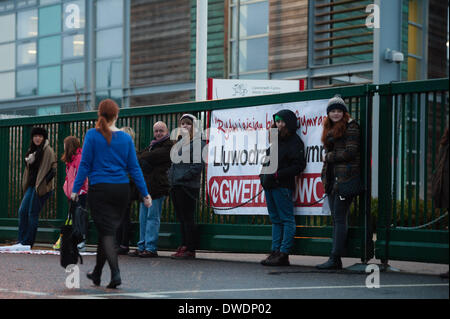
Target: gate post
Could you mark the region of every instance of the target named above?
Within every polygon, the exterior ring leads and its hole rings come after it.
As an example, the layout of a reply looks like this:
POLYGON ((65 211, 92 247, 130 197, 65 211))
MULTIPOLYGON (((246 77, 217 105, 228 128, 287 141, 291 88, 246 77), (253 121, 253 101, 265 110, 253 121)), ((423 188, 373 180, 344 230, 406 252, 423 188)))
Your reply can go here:
POLYGON ((393 161, 392 154, 392 136, 393 114, 393 107, 391 91, 391 84, 380 86, 379 93, 380 96, 379 103, 380 118, 379 123, 379 158, 378 167, 379 171, 378 194, 377 243, 378 254, 384 267, 388 267, 389 251, 390 227, 392 211, 392 184, 391 186, 393 161), (384 241, 379 239, 378 235, 381 235, 384 230, 384 241))

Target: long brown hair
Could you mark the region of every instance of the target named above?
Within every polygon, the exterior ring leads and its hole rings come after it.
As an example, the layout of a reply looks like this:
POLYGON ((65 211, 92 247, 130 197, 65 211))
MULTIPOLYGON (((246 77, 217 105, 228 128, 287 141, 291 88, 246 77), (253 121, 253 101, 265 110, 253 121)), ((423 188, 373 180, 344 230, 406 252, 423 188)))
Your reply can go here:
POLYGON ((81 146, 80 140, 77 137, 73 136, 69 136, 64 139, 65 150, 61 158, 62 161, 68 163, 72 161, 72 157, 76 154, 77 148, 78 150, 81 146))
POLYGON ((98 119, 96 123, 95 127, 105 138, 110 145, 112 137, 112 132, 109 127, 109 123, 111 123, 119 113, 119 108, 117 104, 113 100, 109 99, 104 99, 106 100, 101 101, 98 108, 98 119))
POLYGON ((347 124, 350 118, 350 116, 348 112, 344 112, 343 117, 340 121, 335 123, 327 116, 323 122, 323 130, 321 140, 323 144, 326 144, 327 138, 329 134, 335 139, 341 138, 345 133, 347 128, 347 124))

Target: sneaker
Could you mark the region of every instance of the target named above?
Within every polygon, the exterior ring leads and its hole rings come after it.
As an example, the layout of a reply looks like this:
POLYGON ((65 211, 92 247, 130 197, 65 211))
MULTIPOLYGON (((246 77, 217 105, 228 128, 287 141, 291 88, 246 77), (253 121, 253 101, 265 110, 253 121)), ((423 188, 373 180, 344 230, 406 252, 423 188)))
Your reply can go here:
POLYGON ((61 240, 61 236, 60 236, 55 244, 52 246, 54 250, 60 250, 61 240))
POLYGON ((20 243, 10 246, 7 246, 1 247, 1 250, 4 251, 26 251, 31 250, 31 246, 29 245, 23 245, 20 243))
POLYGON ((175 257, 174 258, 179 256, 183 254, 187 249, 187 247, 185 246, 179 246, 174 254, 171 255, 171 257, 175 257))
POLYGON ((172 255, 172 259, 195 259, 196 255, 195 251, 191 251, 185 250, 176 256, 172 255))
POLYGON ((86 250, 85 241, 83 241, 77 245, 78 250, 81 252, 87 251, 86 250))
POLYGON ((139 257, 144 258, 151 258, 158 257, 158 256, 157 252, 147 251, 149 250, 144 250, 144 251, 140 253, 139 257))

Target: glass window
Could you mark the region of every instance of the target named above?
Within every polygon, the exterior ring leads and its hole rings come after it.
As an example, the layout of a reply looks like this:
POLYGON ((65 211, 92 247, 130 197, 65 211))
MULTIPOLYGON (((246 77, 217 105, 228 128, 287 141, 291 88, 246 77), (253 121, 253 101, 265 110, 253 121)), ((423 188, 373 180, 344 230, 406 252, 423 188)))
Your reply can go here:
POLYGON ((9 14, 11 15, 6 15, 0 16, 0 30, 2 30, 0 33, 0 43, 5 42, 14 41, 15 39, 15 14, 9 14))
POLYGON ((37 70, 35 69, 27 69, 29 70, 25 70, 17 71, 17 88, 16 86, 17 97, 27 96, 32 95, 36 95, 37 91, 37 70))
POLYGON ((18 18, 18 24, 17 28, 18 36, 19 39, 37 36, 38 32, 38 18, 37 11, 38 10, 34 9, 33 10, 23 11, 18 12, 17 16, 18 18))
POLYGON ((6 73, 0 73, 0 100, 5 99, 13 99, 15 96, 15 73, 13 72, 10 72, 6 73))
POLYGON ((32 41, 34 42, 30 42, 17 45, 17 64, 19 65, 34 64, 36 63, 36 42, 32 41))
POLYGON ((239 29, 241 37, 251 36, 261 34, 268 33, 268 22, 269 20, 268 15, 269 11, 267 2, 263 2, 261 3, 257 3, 241 6, 240 10, 239 29), (265 21, 267 23, 260 23, 265 21))
POLYGON ((96 88, 121 87, 122 85, 122 60, 108 60, 106 61, 101 61, 97 62, 96 67, 96 88))
POLYGON ((39 65, 59 64, 61 61, 61 36, 52 36, 54 37, 41 38, 39 41, 39 65))
POLYGON ((115 101, 118 105, 120 108, 122 104, 122 91, 121 89, 118 89, 114 90, 110 90, 100 91, 96 92, 96 105, 98 109, 98 105, 102 100, 107 99, 111 99, 115 101))
POLYGON ((61 1, 59 0, 40 0, 40 5, 44 5, 56 3, 61 1))
POLYGON ((97 32, 97 45, 96 50, 97 58, 120 56, 122 55, 122 28, 115 28, 113 29, 105 30, 97 32))
POLYGON ((123 22, 123 0, 98 0, 97 3, 96 17, 97 19, 97 28, 102 28, 111 26, 116 25, 121 25, 123 22))
POLYGON ((64 31, 76 29, 80 29, 85 27, 85 8, 84 1, 79 0, 77 1, 71 1, 64 4, 63 19, 64 19, 63 28, 64 31))
POLYGON ((78 34, 76 35, 72 35, 64 37, 63 42, 63 55, 64 59, 66 59, 85 56, 84 55, 84 35, 82 34, 78 34))
POLYGON ((2 71, 11 70, 15 68, 15 44, 11 43, 9 44, 0 45, 0 71, 2 71))
POLYGON ((240 2, 235 1, 231 2, 230 11, 231 20, 230 25, 230 63, 229 67, 230 77, 235 78, 241 78, 242 73, 246 73, 245 78, 264 78, 268 77, 267 71, 268 67, 268 39, 269 17, 269 5, 268 1, 262 1, 254 2, 240 0, 240 2))
POLYGON ((41 36, 61 32, 61 5, 54 5, 56 6, 45 7, 39 9, 39 35, 41 36))
POLYGON ((47 106, 39 107, 37 110, 37 114, 35 115, 50 115, 61 114, 61 106, 57 105, 53 105, 49 106, 47 106))
POLYGON ((251 39, 239 42, 240 47, 239 52, 239 72, 253 71, 267 68, 268 60, 268 37, 263 38, 251 39))
POLYGON ((75 92, 75 84, 78 91, 84 90, 84 62, 78 63, 63 64, 63 92, 75 92))
POLYGON ((50 95, 60 93, 60 87, 61 79, 60 70, 60 66, 55 66, 53 67, 39 68, 39 89, 38 91, 39 95, 50 95))

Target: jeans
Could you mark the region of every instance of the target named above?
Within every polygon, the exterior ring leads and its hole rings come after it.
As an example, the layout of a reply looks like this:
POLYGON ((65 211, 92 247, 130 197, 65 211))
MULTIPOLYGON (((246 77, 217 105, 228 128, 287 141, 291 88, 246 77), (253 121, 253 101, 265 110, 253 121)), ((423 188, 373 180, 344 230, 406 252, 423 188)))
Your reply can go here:
POLYGON ((36 237, 38 225, 39 214, 45 203, 45 202, 50 196, 51 192, 41 197, 36 193, 35 187, 29 187, 26 191, 22 200, 19 210, 19 227, 18 242, 24 245, 28 245, 33 246, 36 237))
POLYGON ((140 212, 139 216, 140 228, 140 240, 138 243, 138 250, 142 251, 147 250, 145 251, 157 252, 157 244, 159 236, 160 222, 162 207, 165 197, 160 198, 152 200, 152 206, 148 209, 142 202, 140 205, 140 212))
POLYGON ((333 223, 333 234, 332 255, 341 257, 345 254, 347 238, 348 228, 348 216, 350 204, 352 203, 353 197, 341 199, 335 192, 333 192, 327 196, 329 196, 329 202, 333 223))
POLYGON ((286 188, 277 188, 265 190, 265 194, 268 212, 272 225, 272 251, 279 251, 288 254, 293 246, 296 227, 294 215, 294 204, 292 200, 293 190, 286 188))

